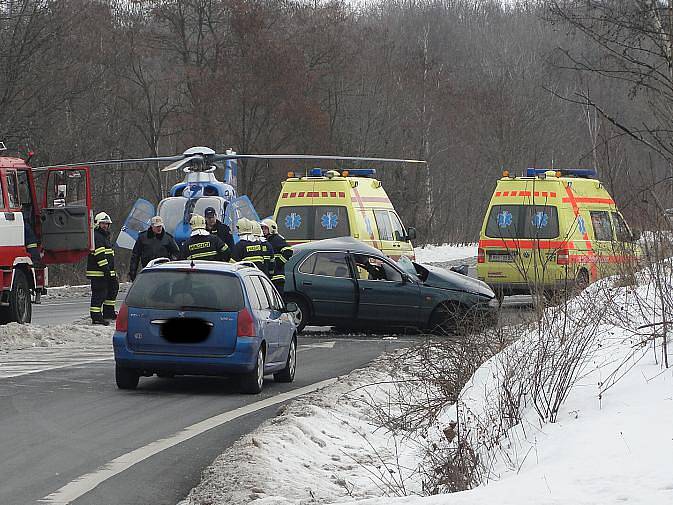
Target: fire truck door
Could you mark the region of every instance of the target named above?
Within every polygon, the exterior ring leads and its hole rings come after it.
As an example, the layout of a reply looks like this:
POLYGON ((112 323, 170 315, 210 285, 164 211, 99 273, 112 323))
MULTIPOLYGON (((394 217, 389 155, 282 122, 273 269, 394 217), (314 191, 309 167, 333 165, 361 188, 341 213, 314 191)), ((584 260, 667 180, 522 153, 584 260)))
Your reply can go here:
POLYGON ((62 263, 74 263, 87 256, 92 247, 92 221, 89 167, 71 167, 63 168, 49 168, 40 218, 42 227, 41 240, 44 251, 44 259, 45 264, 62 263))

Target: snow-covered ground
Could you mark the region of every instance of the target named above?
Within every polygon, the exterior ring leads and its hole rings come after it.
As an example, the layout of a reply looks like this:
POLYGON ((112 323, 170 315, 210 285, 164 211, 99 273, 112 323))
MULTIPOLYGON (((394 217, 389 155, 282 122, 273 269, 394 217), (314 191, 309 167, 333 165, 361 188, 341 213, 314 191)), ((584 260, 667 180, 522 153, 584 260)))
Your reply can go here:
MULTIPOLYGON (((91 291, 90 288, 90 284, 81 285, 69 286, 69 285, 50 287, 47 288, 47 294, 43 296, 43 300, 46 301, 66 299, 73 298, 86 297, 90 296, 91 291)), ((122 295, 127 292, 131 284, 130 282, 122 282, 120 285, 118 298, 122 298, 122 295)))
MULTIPOLYGON (((369 369, 354 372, 329 387, 280 409, 277 416, 227 450, 203 474, 203 480, 181 504, 257 504, 360 503, 370 505, 509 504, 523 505, 610 504, 625 503, 655 505, 673 504, 673 368, 663 368, 661 341, 648 339, 651 329, 637 329, 643 324, 671 317, 662 313, 653 281, 645 274, 639 276, 637 287, 616 287, 610 279, 598 282, 570 303, 569 312, 547 308, 541 324, 519 328, 519 339, 482 365, 461 391, 458 403, 444 406, 432 426, 423 429, 407 424, 386 430, 376 419, 399 416, 401 405, 435 400, 439 392, 424 386, 407 388, 403 399, 396 381, 413 378, 414 362, 391 369, 385 358, 369 369), (460 441, 463 454, 474 454, 481 463, 482 486, 450 495, 420 496, 434 470, 427 466, 429 446, 433 455, 456 453, 460 441), (562 403, 553 423, 537 414, 534 403, 541 409, 555 393, 561 393, 562 403), (541 385, 537 390, 527 382, 537 371, 541 385), (454 421, 459 421, 456 437, 447 436, 454 421), (567 397, 557 385, 566 379, 568 384, 567 397)), ((670 290, 670 273, 665 289, 670 290)))
POLYGON ((88 323, 68 324, 49 326, 32 325, 30 324, 22 325, 15 323, 0 325, 0 352, 9 352, 15 350, 36 347, 69 346, 86 347, 87 345, 109 343, 111 347, 112 336, 114 332, 114 324, 107 327, 101 326, 95 326, 88 323))
POLYGON ((420 263, 441 263, 473 258, 477 257, 477 244, 444 244, 442 245, 427 245, 423 247, 419 247, 415 248, 416 261, 420 263))

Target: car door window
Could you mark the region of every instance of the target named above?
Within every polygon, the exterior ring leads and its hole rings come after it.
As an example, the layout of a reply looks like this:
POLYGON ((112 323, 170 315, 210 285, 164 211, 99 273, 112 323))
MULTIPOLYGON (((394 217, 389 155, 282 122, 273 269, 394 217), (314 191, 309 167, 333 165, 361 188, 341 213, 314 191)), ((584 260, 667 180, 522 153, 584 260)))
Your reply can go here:
POLYGON ((15 172, 7 172, 7 185, 8 207, 11 209, 16 209, 20 208, 20 202, 18 190, 18 183, 17 178, 15 172))
POLYGON ((379 235, 379 240, 393 240, 393 236, 392 227, 389 216, 388 211, 384 210, 375 210, 374 213, 379 235))
POLYGON ((265 289, 264 288, 262 283, 262 279, 258 276, 252 276, 251 279, 260 301, 261 309, 270 310, 272 309, 272 306, 265 289))
POLYGON ((270 301, 270 304, 273 309, 279 311, 283 309, 283 304, 278 295, 276 291, 273 287, 271 283, 268 279, 258 277, 262 284, 270 301))
POLYGON ((245 277, 244 282, 248 296, 252 309, 258 310, 262 308, 262 304, 261 304, 259 296, 256 290, 251 277, 245 277))
POLYGON ((1 177, 0 179, 0 209, 4 209, 5 208, 4 195, 4 183, 1 177))
POLYGON ((594 231, 595 239, 599 241, 612 241, 613 238, 612 233, 612 229, 608 213, 607 211, 590 211, 590 215, 594 231))
POLYGON ((366 255, 356 254, 354 260, 359 280, 374 280, 394 282, 402 282, 402 274, 394 267, 386 261, 380 258, 366 255))
POLYGON ((393 237, 394 240, 401 241, 405 240, 406 234, 403 227, 402 223, 397 214, 393 211, 389 211, 389 216, 391 224, 393 237))
POLYGON ((614 226, 617 241, 623 242, 627 242, 631 241, 631 234, 624 220, 620 214, 616 212, 612 212, 612 218, 614 226))
POLYGON ((341 252, 320 252, 312 254, 312 257, 307 259, 301 266, 299 270, 300 272, 309 274, 343 278, 349 278, 350 276, 345 254, 341 252))

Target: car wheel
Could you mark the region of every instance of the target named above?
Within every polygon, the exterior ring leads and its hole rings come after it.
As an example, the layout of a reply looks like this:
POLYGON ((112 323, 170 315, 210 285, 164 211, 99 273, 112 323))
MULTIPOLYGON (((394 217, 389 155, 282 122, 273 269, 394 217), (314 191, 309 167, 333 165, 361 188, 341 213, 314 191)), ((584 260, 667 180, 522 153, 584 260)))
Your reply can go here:
POLYGON ((460 317, 460 310, 459 305, 452 303, 444 303, 435 308, 430 318, 430 330, 433 334, 442 335, 450 335, 455 334, 458 326, 458 321, 460 317))
POLYGON ((132 369, 126 368, 116 365, 115 370, 115 377, 117 386, 119 389, 132 390, 136 389, 138 385, 140 376, 136 371, 132 369))
POLYGON ((285 368, 278 372, 274 374, 274 380, 277 382, 283 382, 288 383, 293 382, 295 376, 296 364, 296 339, 293 337, 290 344, 288 355, 285 368))
POLYGON ((297 329, 297 333, 301 333, 309 321, 309 311, 308 304, 303 299, 294 297, 287 300, 294 302, 297 306, 297 310, 292 313, 297 329))
POLYGON ((0 322, 4 323, 11 322, 16 322, 20 324, 30 323, 32 318, 32 307, 30 289, 28 281, 24 272, 18 269, 14 270, 14 280, 12 289, 9 295, 9 306, 0 308, 0 322))
POLYGON ((264 375, 264 364, 265 360, 263 348, 260 347, 257 354, 257 357, 253 371, 243 375, 240 380, 240 387, 243 392, 249 394, 257 394, 262 391, 264 375))

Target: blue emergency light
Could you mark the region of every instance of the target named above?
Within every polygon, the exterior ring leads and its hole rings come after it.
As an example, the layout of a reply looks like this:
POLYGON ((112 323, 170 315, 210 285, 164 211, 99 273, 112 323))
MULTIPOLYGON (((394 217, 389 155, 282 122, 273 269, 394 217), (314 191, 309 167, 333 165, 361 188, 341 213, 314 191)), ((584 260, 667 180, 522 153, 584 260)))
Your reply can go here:
POLYGON ((365 169, 348 169, 349 176, 369 177, 373 176, 376 174, 376 170, 372 168, 369 168, 365 169))
POLYGON ((563 176, 569 176, 583 178, 589 178, 596 179, 598 175, 595 169, 587 168, 563 168, 559 169, 541 168, 536 168, 530 167, 526 169, 526 177, 534 177, 539 175, 543 175, 548 171, 559 172, 563 176))
POLYGON ((317 167, 316 168, 312 168, 309 173, 310 176, 314 176, 318 177, 323 175, 322 170, 321 168, 317 167))

